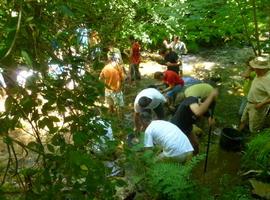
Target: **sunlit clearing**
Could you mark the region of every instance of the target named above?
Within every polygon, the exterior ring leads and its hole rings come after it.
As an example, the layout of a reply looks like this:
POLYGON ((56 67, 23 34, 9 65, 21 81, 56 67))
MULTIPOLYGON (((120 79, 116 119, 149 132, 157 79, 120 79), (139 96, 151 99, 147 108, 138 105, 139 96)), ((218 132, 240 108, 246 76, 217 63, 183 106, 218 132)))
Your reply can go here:
POLYGON ((216 64, 217 63, 211 62, 203 62, 204 68, 204 69, 209 70, 211 70, 216 64))
POLYGON ((193 71, 193 66, 192 65, 187 63, 183 63, 182 65, 183 69, 184 72, 189 74, 190 73, 193 71))
POLYGON ((141 63, 140 65, 140 69, 139 69, 142 76, 146 76, 144 75, 148 76, 152 75, 154 72, 159 71, 165 71, 167 67, 165 65, 161 65, 155 62, 151 61, 150 61, 146 63, 141 63))

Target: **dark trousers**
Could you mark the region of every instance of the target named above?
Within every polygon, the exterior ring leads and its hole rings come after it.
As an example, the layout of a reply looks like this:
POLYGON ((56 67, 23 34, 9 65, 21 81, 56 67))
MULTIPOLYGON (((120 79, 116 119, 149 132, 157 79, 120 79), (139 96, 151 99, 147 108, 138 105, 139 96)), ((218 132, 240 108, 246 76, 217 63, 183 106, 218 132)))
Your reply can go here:
POLYGON ((141 75, 139 71, 139 64, 130 64, 130 76, 131 80, 140 80, 141 79, 141 75))

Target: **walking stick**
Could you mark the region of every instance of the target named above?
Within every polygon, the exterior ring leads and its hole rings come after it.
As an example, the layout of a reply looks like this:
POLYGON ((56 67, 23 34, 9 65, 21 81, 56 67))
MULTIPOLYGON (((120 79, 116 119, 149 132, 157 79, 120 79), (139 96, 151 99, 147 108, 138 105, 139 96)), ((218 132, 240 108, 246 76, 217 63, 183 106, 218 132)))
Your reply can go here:
MULTIPOLYGON (((207 148, 206 152, 206 156, 204 168, 204 173, 206 173, 207 168, 208 158, 210 146, 211 135, 212 129, 212 124, 210 124, 209 128, 208 137, 207 148)), ((212 110, 210 110, 210 116, 212 120, 213 118, 214 109, 212 110)))

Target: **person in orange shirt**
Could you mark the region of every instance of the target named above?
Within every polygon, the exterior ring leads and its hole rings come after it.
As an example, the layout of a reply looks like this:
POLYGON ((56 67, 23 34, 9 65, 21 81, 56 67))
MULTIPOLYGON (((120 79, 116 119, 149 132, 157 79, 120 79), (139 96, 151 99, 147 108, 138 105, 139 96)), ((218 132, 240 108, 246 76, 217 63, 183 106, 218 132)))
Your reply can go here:
POLYGON ((124 80, 124 71, 121 65, 120 65, 116 62, 110 59, 109 60, 108 64, 105 65, 100 74, 100 75, 99 79, 103 81, 105 85, 105 101, 109 106, 109 112, 113 112, 117 111, 118 115, 121 115, 121 107, 125 106, 124 105, 124 102, 122 90, 122 84, 124 80))

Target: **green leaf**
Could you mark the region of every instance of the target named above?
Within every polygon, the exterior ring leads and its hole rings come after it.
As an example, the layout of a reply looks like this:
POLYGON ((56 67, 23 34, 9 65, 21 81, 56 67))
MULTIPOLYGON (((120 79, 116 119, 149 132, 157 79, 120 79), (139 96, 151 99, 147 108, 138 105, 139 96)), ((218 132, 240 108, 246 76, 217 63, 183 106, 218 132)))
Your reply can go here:
POLYGON ((60 122, 59 118, 55 116, 49 116, 49 120, 51 120, 53 122, 60 122))
POLYGON ((58 134, 55 134, 52 138, 51 142, 52 144, 52 145, 56 146, 60 146, 66 143, 65 142, 65 141, 62 135, 58 134))
POLYGON ((87 141, 89 137, 86 133, 82 132, 75 132, 73 135, 73 140, 75 145, 81 146, 85 144, 87 141))
POLYGON ((33 16, 29 17, 24 21, 27 22, 31 21, 35 18, 33 16))
POLYGON ((32 149, 38 152, 39 153, 43 153, 44 149, 44 147, 39 143, 32 141, 33 142, 29 142, 27 146, 32 149))
POLYGON ((60 7, 60 11, 65 15, 69 16, 73 16, 74 15, 72 11, 65 5, 61 5, 60 7))
POLYGON ((88 171, 88 167, 85 165, 81 165, 80 168, 85 171, 88 171))
POLYGON ((6 100, 5 101, 5 108, 6 112, 10 112, 13 105, 13 101, 12 97, 8 96, 6 100))
POLYGON ((4 143, 8 144, 9 145, 13 144, 12 143, 12 139, 8 136, 7 136, 3 138, 4 143))
POLYGON ((25 61, 28 66, 32 67, 33 65, 32 66, 32 61, 29 56, 27 52, 23 50, 22 49, 21 54, 25 61))
POLYGON ((56 152, 55 151, 54 146, 50 144, 47 144, 47 149, 52 153, 56 152))

